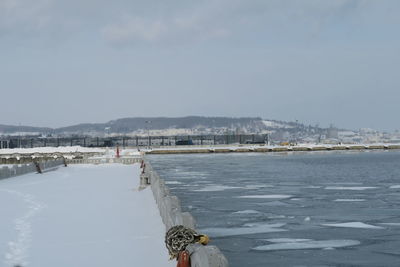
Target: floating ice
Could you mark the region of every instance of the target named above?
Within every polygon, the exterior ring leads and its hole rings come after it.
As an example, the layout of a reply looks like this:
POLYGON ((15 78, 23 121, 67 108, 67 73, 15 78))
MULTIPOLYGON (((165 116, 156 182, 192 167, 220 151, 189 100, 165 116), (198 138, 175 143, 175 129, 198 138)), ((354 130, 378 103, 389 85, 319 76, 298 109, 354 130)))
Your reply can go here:
POLYGON ((202 192, 207 192, 222 191, 230 189, 237 189, 241 187, 236 187, 220 185, 210 185, 203 187, 203 188, 191 190, 191 191, 202 192))
POLYGON ((169 184, 173 185, 182 184, 181 182, 177 181, 165 181, 165 184, 169 184))
POLYGON ((289 204, 281 201, 276 200, 272 201, 267 201, 260 203, 254 203, 261 206, 271 206, 275 207, 279 206, 283 206, 287 207, 288 206, 292 206, 289 204))
POLYGON ((366 200, 364 199, 336 199, 333 201, 338 202, 361 202, 366 200))
POLYGON ((325 189, 330 190, 356 190, 358 191, 371 189, 375 189, 378 187, 357 187, 353 186, 353 187, 348 186, 350 187, 336 186, 328 186, 326 187, 325 188, 325 189))
POLYGON ((279 228, 281 227, 285 225, 286 224, 280 223, 276 223, 278 224, 265 224, 261 225, 255 224, 245 224, 244 227, 226 228, 209 228, 201 229, 201 232, 203 232, 211 237, 222 237, 231 236, 244 235, 262 233, 268 233, 279 232, 288 231, 284 229, 279 228))
POLYGON ((241 211, 233 212, 233 214, 256 214, 261 212, 254 210, 243 210, 241 211))
POLYGON ((260 185, 257 184, 253 185, 247 185, 241 188, 246 189, 252 190, 259 189, 269 187, 275 187, 272 185, 260 185))
POLYGON ((400 223, 379 223, 379 224, 391 226, 400 226, 400 223))
POLYGON ((266 241, 274 243, 290 243, 297 242, 314 241, 311 239, 301 239, 285 238, 274 238, 270 239, 263 239, 266 241))
MULTIPOLYGON (((286 250, 310 249, 318 249, 337 248, 351 246, 359 245, 361 243, 356 240, 328 240, 318 241, 303 239, 288 239, 288 241, 283 241, 279 240, 274 244, 265 245, 252 248, 252 250, 263 251, 286 250)), ((274 241, 269 241, 272 242, 274 241)))
POLYGON ((321 224, 324 226, 339 227, 350 228, 354 228, 371 229, 384 229, 383 227, 366 224, 362 222, 346 222, 348 223, 343 223, 325 224, 321 224))
POLYGON ((400 189, 400 185, 393 185, 389 187, 391 188, 389 189, 400 189))
POLYGON ((236 197, 239 198, 246 198, 263 199, 284 199, 292 197, 291 195, 283 195, 278 194, 274 195, 247 195, 236 197))

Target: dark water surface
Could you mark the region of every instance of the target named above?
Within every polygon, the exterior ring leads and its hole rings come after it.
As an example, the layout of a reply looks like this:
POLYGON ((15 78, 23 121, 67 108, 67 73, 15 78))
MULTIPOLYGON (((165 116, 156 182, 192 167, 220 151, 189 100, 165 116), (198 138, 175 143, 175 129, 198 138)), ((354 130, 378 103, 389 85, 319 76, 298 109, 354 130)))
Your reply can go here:
POLYGON ((277 154, 273 153, 166 155, 148 157, 161 177, 165 179, 172 192, 181 199, 183 210, 191 212, 197 222, 199 231, 210 235, 213 243, 219 247, 227 257, 232 267, 253 266, 400 266, 400 151, 372 151, 370 152, 322 152, 277 154))

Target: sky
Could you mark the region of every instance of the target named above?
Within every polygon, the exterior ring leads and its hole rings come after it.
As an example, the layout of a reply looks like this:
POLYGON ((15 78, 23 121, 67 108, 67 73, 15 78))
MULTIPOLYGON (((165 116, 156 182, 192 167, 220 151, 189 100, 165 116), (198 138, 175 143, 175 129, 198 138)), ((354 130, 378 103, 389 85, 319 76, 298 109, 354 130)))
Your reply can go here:
POLYGON ((325 126, 332 124, 338 127, 351 129, 368 128, 389 131, 400 129, 399 113, 400 85, 400 0, 171 0, 167 1, 155 0, 142 1, 134 0, 0 0, 0 124, 24 125, 57 127, 86 122, 102 122, 125 117, 159 116, 174 117, 192 115, 241 117, 254 116, 270 119, 302 122, 306 124, 325 126))

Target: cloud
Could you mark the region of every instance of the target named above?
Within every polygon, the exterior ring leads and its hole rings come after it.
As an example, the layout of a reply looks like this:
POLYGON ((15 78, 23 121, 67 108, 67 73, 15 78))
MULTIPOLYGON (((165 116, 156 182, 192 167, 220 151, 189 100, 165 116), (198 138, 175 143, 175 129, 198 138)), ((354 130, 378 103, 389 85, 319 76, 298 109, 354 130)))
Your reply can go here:
POLYGON ((296 27, 296 23, 300 23, 305 34, 315 35, 315 32, 320 32, 329 20, 346 16, 356 11, 362 0, 337 0, 333 1, 319 0, 295 0, 291 1, 271 0, 256 0, 252 1, 238 0, 222 0, 216 1, 207 0, 199 2, 194 2, 183 8, 177 3, 172 2, 173 8, 161 9, 156 16, 132 13, 124 14, 121 19, 115 19, 102 28, 101 32, 107 41, 119 44, 141 42, 159 42, 175 40, 182 41, 219 39, 228 37, 248 31, 260 30, 264 32, 269 30, 278 32, 283 27, 296 27))
POLYGON ((48 23, 50 18, 50 14, 51 0, 38 0, 34 1, 24 0, 0 0, 0 32, 7 33, 13 33, 35 31, 42 29, 48 23))
POLYGON ((115 43, 119 43, 130 42, 136 40, 141 40, 149 42, 154 42, 160 39, 167 34, 168 30, 168 26, 166 22, 161 20, 149 20, 144 18, 138 17, 133 17, 131 18, 124 18, 121 22, 105 26, 102 30, 104 37, 109 41, 115 43))
POLYGON ((156 18, 152 18, 136 16, 129 16, 125 15, 119 21, 108 24, 100 30, 106 40, 114 44, 122 44, 140 42, 156 43, 165 42, 199 41, 229 37, 230 30, 222 23, 214 18, 210 17, 204 13, 195 12, 187 14, 164 14, 156 18))
POLYGON ((259 42, 266 40, 295 40, 299 38, 318 38, 327 28, 342 24, 346 21, 352 19, 358 23, 381 23, 390 17, 386 15, 392 9, 395 14, 390 16, 398 24, 397 13, 400 1, 394 0, 375 1, 367 0, 295 0, 288 1, 276 0, 219 0, 185 1, 171 0, 166 3, 159 0, 140 1, 136 0, 116 0, 111 2, 104 0, 0 0, 0 34, 14 34, 25 38, 31 34, 40 33, 40 37, 59 38, 69 38, 81 32, 98 33, 107 43, 122 45, 133 45, 139 43, 155 43, 160 44, 192 42, 234 38, 245 40, 250 34, 259 42))

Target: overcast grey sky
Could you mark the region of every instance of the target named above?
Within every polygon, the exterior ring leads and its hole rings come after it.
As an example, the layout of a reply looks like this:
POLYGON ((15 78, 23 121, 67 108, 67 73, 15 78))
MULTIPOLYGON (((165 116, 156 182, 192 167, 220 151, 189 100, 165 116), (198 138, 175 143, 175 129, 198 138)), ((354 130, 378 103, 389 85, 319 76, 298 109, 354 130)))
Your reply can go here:
POLYGON ((331 123, 339 127, 353 128, 368 127, 384 130, 400 129, 400 107, 398 103, 400 98, 400 0, 149 0, 145 1, 131 0, 0 0, 0 87, 1 91, 0 124, 28 125, 57 127, 84 122, 103 122, 121 117, 142 116, 176 116, 195 115, 218 116, 259 116, 269 119, 287 120, 327 126, 331 123))

